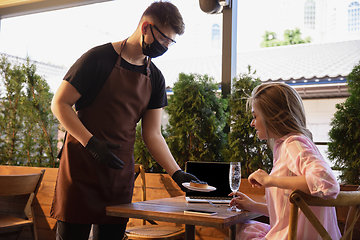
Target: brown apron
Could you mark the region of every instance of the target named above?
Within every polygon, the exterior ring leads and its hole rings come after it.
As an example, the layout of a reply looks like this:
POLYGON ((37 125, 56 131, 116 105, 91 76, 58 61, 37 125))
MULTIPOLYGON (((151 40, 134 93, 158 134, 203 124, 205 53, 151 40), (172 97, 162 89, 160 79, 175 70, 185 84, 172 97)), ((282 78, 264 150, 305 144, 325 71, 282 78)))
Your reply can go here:
MULTIPOLYGON (((106 216, 105 210, 106 206, 131 202, 132 198, 134 181, 134 160, 133 153, 137 123, 142 117, 147 108, 151 94, 151 83, 148 70, 147 76, 120 67, 121 53, 126 44, 126 40, 121 43, 120 53, 116 64, 109 77, 94 102, 88 107, 77 112, 79 118, 87 129, 97 138, 121 145, 120 149, 112 150, 114 154, 124 162, 124 170, 115 170, 98 163, 92 156, 71 134, 67 134, 62 153, 53 202, 50 214, 55 219, 71 223, 94 224, 125 223, 129 219, 106 216)), ((147 63, 147 70, 150 65, 150 58, 147 63)))

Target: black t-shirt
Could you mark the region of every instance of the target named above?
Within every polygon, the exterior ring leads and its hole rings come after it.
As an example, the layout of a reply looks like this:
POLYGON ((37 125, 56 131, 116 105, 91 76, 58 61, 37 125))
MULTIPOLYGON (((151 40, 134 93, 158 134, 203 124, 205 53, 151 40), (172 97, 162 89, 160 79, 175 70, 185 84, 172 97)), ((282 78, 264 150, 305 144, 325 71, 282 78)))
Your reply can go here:
MULTIPOLYGON (((74 63, 63 79, 67 81, 82 95, 75 104, 75 108, 77 111, 87 107, 88 106, 93 103, 112 71, 116 63, 119 56, 114 49, 111 43, 107 43, 93 48, 84 54, 74 63)), ((150 77, 152 89, 149 103, 147 109, 152 109, 161 108, 168 105, 165 87, 165 80, 160 70, 151 62, 150 67, 151 72, 150 77)), ((139 66, 130 64, 122 58, 120 67, 146 75, 146 65, 139 66)))

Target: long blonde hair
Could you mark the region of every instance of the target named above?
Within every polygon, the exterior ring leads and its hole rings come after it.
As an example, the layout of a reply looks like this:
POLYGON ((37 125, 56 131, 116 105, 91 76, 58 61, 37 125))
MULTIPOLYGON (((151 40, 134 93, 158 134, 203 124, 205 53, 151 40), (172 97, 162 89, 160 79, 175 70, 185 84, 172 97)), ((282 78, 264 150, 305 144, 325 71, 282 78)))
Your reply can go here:
POLYGON ((248 100, 248 107, 254 104, 258 110, 262 121, 267 132, 271 132, 279 136, 283 136, 292 133, 298 133, 306 135, 312 140, 312 134, 306 127, 306 118, 303 104, 300 96, 295 89, 285 83, 275 82, 264 83, 255 87, 250 98, 248 100))

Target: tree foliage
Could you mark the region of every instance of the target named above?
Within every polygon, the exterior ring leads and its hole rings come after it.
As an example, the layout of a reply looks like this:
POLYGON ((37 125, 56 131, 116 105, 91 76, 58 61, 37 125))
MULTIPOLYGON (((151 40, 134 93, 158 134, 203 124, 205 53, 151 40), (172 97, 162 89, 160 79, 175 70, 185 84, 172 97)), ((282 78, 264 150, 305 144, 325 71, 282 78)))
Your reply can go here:
POLYGON ((275 32, 265 31, 265 34, 261 37, 263 37, 263 41, 261 42, 260 46, 264 48, 265 47, 273 47, 282 45, 280 40, 277 38, 277 34, 275 32))
POLYGON ((218 85, 212 82, 214 80, 206 75, 193 74, 187 75, 180 72, 179 79, 174 85, 173 91, 174 93, 170 98, 169 105, 165 110, 169 115, 169 123, 166 129, 167 135, 167 142, 172 153, 182 169, 187 161, 199 161, 203 162, 222 161, 223 159, 221 152, 226 142, 226 137, 223 129, 226 123, 226 115, 225 111, 227 106, 227 100, 221 98, 217 95, 218 85))
POLYGON ((261 83, 259 79, 254 78, 250 67, 249 65, 247 74, 240 74, 233 82, 231 95, 229 99, 229 103, 230 115, 228 123, 231 129, 228 135, 228 148, 226 151, 226 160, 232 162, 241 162, 242 168, 242 177, 248 177, 253 172, 260 168, 269 172, 272 167, 272 151, 265 142, 258 139, 254 128, 250 126, 252 119, 251 109, 247 109, 247 100, 254 88, 261 83))
POLYGON ((35 65, 30 63, 29 57, 25 64, 16 64, 12 65, 5 56, 2 56, 0 62, 0 75, 3 85, 0 102, 0 164, 14 165, 43 166, 55 167, 57 165, 56 161, 57 147, 57 129, 58 121, 52 113, 50 109, 50 104, 53 96, 45 79, 36 74, 36 69, 35 65))
POLYGON ((328 158, 335 163, 335 167, 341 170, 340 178, 348 184, 353 184, 360 185, 360 61, 353 69, 347 78, 348 89, 350 96, 342 103, 336 105, 337 110, 330 124, 331 126, 329 133, 330 142, 328 144, 328 158))
MULTIPOLYGON (((190 161, 213 162, 211 161, 241 162, 243 177, 247 177, 251 173, 259 168, 269 171, 272 166, 272 153, 265 142, 258 139, 254 129, 250 125, 252 118, 251 112, 246 110, 246 102, 252 91, 257 85, 261 83, 259 79, 254 79, 249 66, 249 72, 246 74, 241 74, 233 81, 232 92, 230 96, 227 100, 223 99, 215 92, 218 88, 207 75, 189 74, 191 75, 180 74, 178 82, 176 82, 173 90, 174 92, 169 101, 169 105, 165 109, 169 116, 169 123, 165 131, 162 132, 174 157, 179 165, 184 168, 186 161, 190 161), (223 130, 227 122, 231 129, 227 137, 223 130), (229 112, 225 111, 229 105, 229 112)), ((148 172, 161 172, 162 169, 151 156, 141 138, 141 128, 139 123, 137 127, 137 133, 134 153, 136 162, 144 165, 148 172)))
POLYGON ((265 31, 265 34, 261 37, 263 37, 263 40, 260 45, 262 47, 270 47, 286 45, 292 45, 306 43, 310 43, 312 38, 308 37, 304 39, 301 38, 301 32, 299 28, 295 28, 295 30, 285 30, 284 33, 284 40, 280 40, 277 38, 277 34, 275 32, 265 31))

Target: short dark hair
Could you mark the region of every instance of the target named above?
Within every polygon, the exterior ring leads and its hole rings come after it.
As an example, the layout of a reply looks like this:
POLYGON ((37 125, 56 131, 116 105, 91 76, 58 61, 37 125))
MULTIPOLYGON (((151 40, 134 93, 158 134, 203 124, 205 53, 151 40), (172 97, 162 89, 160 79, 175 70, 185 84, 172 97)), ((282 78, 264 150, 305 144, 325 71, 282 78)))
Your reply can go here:
POLYGON ((181 35, 184 33, 185 29, 185 25, 183 21, 183 19, 177 7, 171 3, 166 1, 160 1, 156 2, 153 2, 144 12, 142 16, 142 17, 146 16, 150 16, 159 22, 154 24, 159 24, 163 26, 164 27, 169 26, 177 33, 175 34, 181 35))

